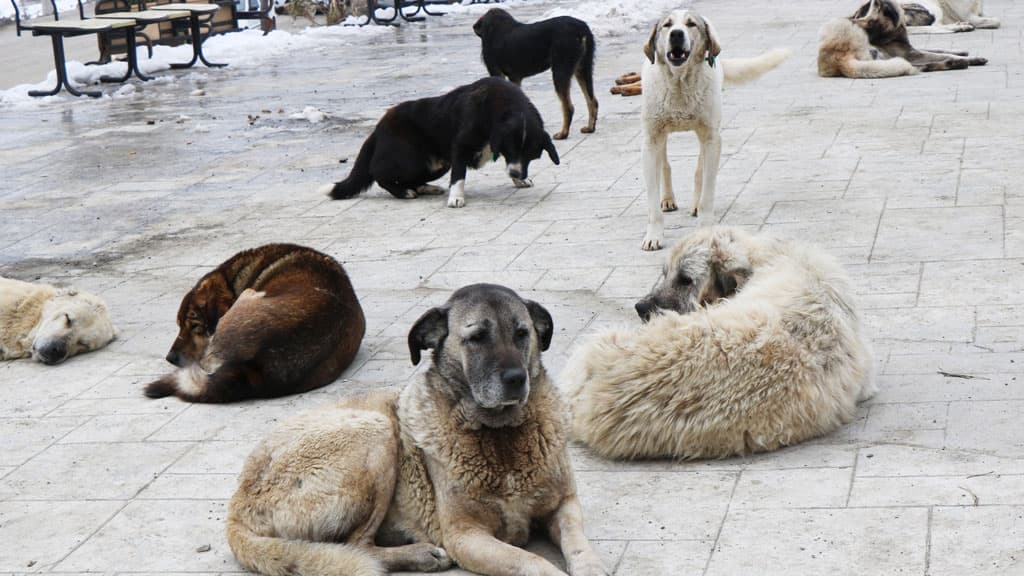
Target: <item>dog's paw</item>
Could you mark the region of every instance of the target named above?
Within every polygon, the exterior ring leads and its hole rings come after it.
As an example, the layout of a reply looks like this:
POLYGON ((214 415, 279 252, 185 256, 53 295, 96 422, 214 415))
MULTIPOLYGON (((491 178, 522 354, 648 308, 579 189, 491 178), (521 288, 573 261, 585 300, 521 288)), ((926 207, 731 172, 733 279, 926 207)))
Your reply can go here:
POLYGON ((562 140, 566 139, 568 134, 568 130, 563 130, 553 135, 552 138, 554 140, 562 140))
POLYGON ((642 250, 647 251, 654 251, 662 249, 661 238, 657 238, 645 237, 642 244, 642 250))
POLYGON ((144 394, 149 398, 161 398, 174 395, 177 389, 177 382, 174 373, 164 376, 146 385, 144 389, 144 394))
POLYGON ((400 199, 415 199, 417 196, 417 192, 414 190, 408 189, 401 192, 401 194, 395 194, 396 197, 400 199))
POLYGON ((586 134, 594 133, 595 131, 595 127, 591 126, 586 126, 582 128, 581 127, 580 132, 586 134))
POLYGON ((671 212, 677 210, 677 205, 674 199, 662 199, 661 204, 661 210, 664 212, 671 212))
POLYGON ((975 26, 968 22, 958 22, 952 25, 951 25, 954 32, 969 32, 974 30, 975 26))
POLYGON ((449 197, 447 203, 447 207, 452 208, 460 208, 465 206, 465 199, 460 197, 449 197))
POLYGON ((973 58, 969 58, 968 61, 969 66, 982 66, 987 64, 988 60, 986 58, 977 57, 973 58))
POLYGON ((522 179, 512 178, 513 183, 516 188, 528 188, 533 186, 532 180, 528 179, 522 179))
POLYGON ((412 548, 409 569, 422 572, 436 572, 449 569, 453 564, 453 561, 444 549, 428 543, 411 544, 412 548))

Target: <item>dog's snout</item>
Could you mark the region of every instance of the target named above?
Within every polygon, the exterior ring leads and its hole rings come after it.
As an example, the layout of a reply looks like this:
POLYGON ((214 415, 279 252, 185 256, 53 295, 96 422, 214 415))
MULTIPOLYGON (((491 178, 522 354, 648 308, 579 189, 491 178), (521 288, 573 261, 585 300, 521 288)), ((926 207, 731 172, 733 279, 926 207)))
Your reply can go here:
POLYGON ((654 310, 655 306, 652 300, 648 298, 646 298, 639 301, 635 304, 635 309, 642 321, 647 322, 654 310))
POLYGON ((685 44, 685 38, 686 40, 685 31, 677 29, 671 31, 669 37, 670 42, 673 46, 677 45, 681 46, 685 44))
POLYGON ((169 351, 165 358, 170 364, 177 366, 181 366, 181 356, 178 351, 171 349, 173 350, 169 351))
POLYGON ((520 367, 503 369, 499 375, 503 386, 505 402, 521 402, 526 396, 528 392, 526 371, 520 367))
POLYGON ((56 364, 64 360, 67 354, 67 345, 62 341, 57 340, 48 342, 43 346, 36 350, 39 360, 48 365, 56 364))

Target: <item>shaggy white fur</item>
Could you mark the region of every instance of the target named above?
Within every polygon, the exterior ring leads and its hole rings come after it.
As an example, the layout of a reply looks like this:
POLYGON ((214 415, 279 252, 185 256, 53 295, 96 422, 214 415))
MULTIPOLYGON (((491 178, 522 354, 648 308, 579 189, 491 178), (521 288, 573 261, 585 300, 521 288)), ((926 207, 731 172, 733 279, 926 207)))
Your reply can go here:
POLYGON ((752 235, 731 227, 715 227, 698 230, 675 247, 667 270, 704 270, 692 279, 693 285, 707 284, 727 266, 743 266, 743 280, 736 294, 684 315, 667 310, 639 328, 607 330, 577 348, 561 375, 560 384, 572 410, 572 435, 606 457, 627 459, 660 457, 709 458, 768 451, 828 433, 854 417, 856 403, 873 395, 876 389, 870 378, 872 361, 845 272, 834 258, 809 245, 752 235))

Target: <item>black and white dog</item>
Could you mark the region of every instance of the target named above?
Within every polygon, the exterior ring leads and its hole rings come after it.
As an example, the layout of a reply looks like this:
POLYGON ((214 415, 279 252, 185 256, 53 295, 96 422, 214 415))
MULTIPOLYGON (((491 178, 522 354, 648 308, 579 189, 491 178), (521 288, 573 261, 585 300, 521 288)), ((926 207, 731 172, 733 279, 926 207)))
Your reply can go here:
POLYGON ((587 126, 580 130, 584 133, 592 133, 595 129, 598 107, 593 88, 594 38, 587 24, 576 18, 561 16, 530 24, 519 23, 504 9, 492 8, 473 25, 474 33, 482 39, 482 57, 489 74, 493 76, 503 76, 518 85, 523 78, 538 74, 551 68, 555 90, 561 102, 563 115, 562 128, 553 139, 563 139, 567 137, 574 110, 569 93, 571 79, 575 77, 588 105, 589 119, 587 126))
POLYGON ((451 170, 448 207, 458 208, 465 205, 464 184, 467 168, 477 169, 501 156, 506 160, 508 174, 518 188, 533 185, 528 179, 528 165, 545 151, 555 164, 559 164, 558 153, 544 127, 540 114, 519 88, 506 80, 492 77, 459 87, 444 95, 399 103, 386 112, 362 147, 351 172, 345 180, 335 184, 329 195, 335 199, 351 198, 366 190, 374 181, 397 198, 410 199, 420 195, 442 195, 445 189, 427 184, 451 170))

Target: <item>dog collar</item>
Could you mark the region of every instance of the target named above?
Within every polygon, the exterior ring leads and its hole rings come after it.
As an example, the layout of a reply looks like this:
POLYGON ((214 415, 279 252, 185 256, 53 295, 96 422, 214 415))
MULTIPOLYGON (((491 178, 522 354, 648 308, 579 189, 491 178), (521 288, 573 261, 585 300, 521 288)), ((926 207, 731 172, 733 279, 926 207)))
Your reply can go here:
POLYGON ((715 56, 709 53, 707 56, 706 60, 709 66, 713 68, 715 67, 716 60, 715 56))

